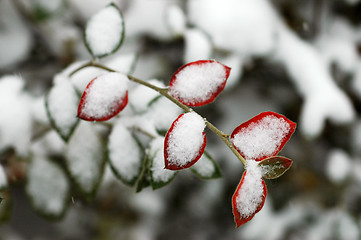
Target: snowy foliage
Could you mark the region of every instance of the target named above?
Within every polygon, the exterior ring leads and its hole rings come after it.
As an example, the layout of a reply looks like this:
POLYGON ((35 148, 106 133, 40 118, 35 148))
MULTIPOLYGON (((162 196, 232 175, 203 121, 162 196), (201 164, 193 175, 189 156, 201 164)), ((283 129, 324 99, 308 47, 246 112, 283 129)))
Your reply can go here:
POLYGON ((113 238, 146 239, 174 237, 182 239, 356 239, 360 236, 361 136, 360 118, 361 76, 359 0, 325 1, 310 1, 223 0, 166 1, 162 0, 97 0, 51 1, 1 0, 0 6, 0 223, 12 218, 12 223, 0 230, 3 239, 49 238, 48 234, 69 239, 113 238), (23 186, 32 208, 43 217, 62 219, 48 228, 34 219, 23 203, 23 186), (235 192, 232 199, 233 214, 238 230, 233 230, 230 218, 230 188, 235 192), (295 130, 295 122, 299 123, 299 130, 281 153, 295 160, 277 155, 295 130), (35 223, 25 230, 19 223, 25 219, 35 223), (221 169, 224 178, 203 182, 221 176, 221 169), (216 141, 214 133, 223 141, 216 141))

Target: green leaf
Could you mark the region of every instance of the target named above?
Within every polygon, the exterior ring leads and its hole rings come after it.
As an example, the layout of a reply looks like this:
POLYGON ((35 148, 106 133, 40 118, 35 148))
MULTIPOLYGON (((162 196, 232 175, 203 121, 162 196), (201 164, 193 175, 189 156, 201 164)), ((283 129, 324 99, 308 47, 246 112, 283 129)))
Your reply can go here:
POLYGON ((164 137, 159 137, 157 138, 152 140, 150 144, 150 148, 148 152, 148 158, 149 156, 151 162, 150 169, 151 185, 153 189, 154 190, 162 187, 168 184, 173 180, 177 173, 177 171, 176 171, 165 169, 164 150, 164 137))
POLYGON ((84 33, 85 44, 89 52, 95 57, 101 58, 109 55, 113 53, 118 50, 122 43, 124 39, 125 31, 124 20, 122 14, 120 10, 115 4, 111 3, 91 17, 87 23, 84 33))
POLYGON ((67 207, 67 203, 69 202, 69 192, 70 186, 67 177, 64 172, 59 166, 42 156, 34 156, 27 173, 27 182, 25 190, 33 207, 39 214, 48 218, 61 218, 64 214, 67 207))
POLYGON ((285 173, 291 166, 293 161, 290 159, 280 156, 273 156, 260 161, 258 165, 262 168, 263 176, 264 178, 269 179, 274 179, 279 177, 285 173))
POLYGON ((2 195, 0 198, 0 224, 7 222, 10 218, 13 204, 10 194, 9 194, 6 192, 0 192, 0 195, 2 195))
POLYGON ((94 125, 92 123, 81 121, 69 141, 65 151, 65 161, 70 174, 80 191, 92 199, 100 183, 104 170, 104 166, 106 161, 106 157, 104 144, 101 138, 97 132, 94 125))
POLYGON ((141 172, 138 179, 137 180, 135 185, 136 191, 137 193, 144 189, 145 188, 151 185, 149 173, 149 165, 150 163, 148 155, 145 155, 143 163, 141 172))
POLYGON ((71 83, 68 79, 59 75, 56 80, 57 80, 54 86, 50 90, 46 96, 45 103, 47 114, 51 124, 64 141, 67 142, 71 136, 75 129, 79 121, 77 117, 77 111, 80 98, 75 89, 71 83))
POLYGON ((109 161, 111 168, 117 177, 122 181, 128 185, 133 186, 137 180, 140 174, 144 157, 143 149, 141 147, 139 143, 134 136, 130 132, 122 123, 118 122, 113 128, 111 133, 109 137, 108 148, 108 155, 109 161))
POLYGON ((204 153, 200 159, 190 168, 192 172, 198 176, 200 178, 205 180, 218 178, 222 177, 222 174, 217 164, 211 156, 206 152, 204 152, 204 153))

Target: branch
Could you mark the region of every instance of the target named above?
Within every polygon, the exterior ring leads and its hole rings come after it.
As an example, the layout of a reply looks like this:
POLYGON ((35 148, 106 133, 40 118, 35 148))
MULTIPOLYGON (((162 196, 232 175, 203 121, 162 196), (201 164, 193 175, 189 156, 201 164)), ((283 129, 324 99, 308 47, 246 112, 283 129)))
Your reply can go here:
MULTIPOLYGON (((193 109, 187 106, 180 102, 168 93, 168 88, 160 88, 150 83, 134 77, 130 75, 126 75, 131 81, 135 82, 152 89, 156 91, 163 96, 167 98, 181 108, 186 112, 195 112, 193 109)), ((221 131, 211 123, 208 120, 204 119, 206 126, 213 132, 218 136, 221 138, 221 139, 230 149, 242 163, 244 166, 246 163, 246 161, 241 155, 234 147, 230 141, 229 139, 229 135, 224 133, 221 131)), ((115 70, 107 67, 103 65, 99 64, 94 61, 91 61, 79 67, 69 74, 71 76, 77 72, 87 67, 96 67, 111 72, 118 72, 115 70)))

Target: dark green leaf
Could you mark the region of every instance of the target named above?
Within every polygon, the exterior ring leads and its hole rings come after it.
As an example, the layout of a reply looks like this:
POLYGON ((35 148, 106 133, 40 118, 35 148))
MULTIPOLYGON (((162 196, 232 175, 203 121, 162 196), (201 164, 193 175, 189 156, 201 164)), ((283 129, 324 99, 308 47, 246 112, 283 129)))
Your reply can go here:
POLYGON ((279 177, 285 173, 291 166, 292 164, 292 160, 281 156, 273 156, 260 161, 258 165, 262 168, 263 173, 263 177, 267 179, 274 179, 279 177))

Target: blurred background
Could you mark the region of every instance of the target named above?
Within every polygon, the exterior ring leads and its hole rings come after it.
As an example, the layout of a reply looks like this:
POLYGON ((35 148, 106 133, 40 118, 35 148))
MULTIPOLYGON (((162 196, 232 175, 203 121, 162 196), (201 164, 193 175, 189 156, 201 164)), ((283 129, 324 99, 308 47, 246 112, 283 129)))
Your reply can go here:
MULTIPOLYGON (((235 127, 262 111, 275 111, 298 123, 297 130, 280 154, 294 160, 291 169, 280 178, 266 181, 268 192, 264 208, 248 223, 236 229, 233 219, 231 199, 243 172, 242 165, 227 147, 210 131, 206 131, 208 140, 207 149, 219 166, 224 177, 205 181, 198 178, 189 171, 182 171, 169 185, 154 191, 148 187, 137 194, 133 188, 119 182, 107 166, 95 197, 90 201, 81 196, 71 187, 71 194, 64 206, 64 212, 55 219, 42 215, 42 209, 36 209, 26 189, 30 162, 36 148, 52 149, 54 144, 48 138, 39 140, 44 132, 52 131, 45 112, 44 97, 52 86, 54 76, 74 62, 92 59, 83 42, 83 30, 88 19, 95 13, 111 2, 107 0, 0 0, 0 200, 0 239, 126 239, 133 240, 160 239, 276 239, 361 239, 361 2, 357 0, 113 0, 123 13, 126 31, 124 43, 115 56, 122 56, 128 72, 141 79, 159 79, 167 85, 173 73, 185 63, 200 59, 215 59, 231 67, 231 75, 226 87, 214 103, 198 108, 197 111, 224 132, 231 133, 235 127)), ((62 159, 61 147, 54 158, 62 159)), ((111 60, 114 55, 103 60, 111 60)))

